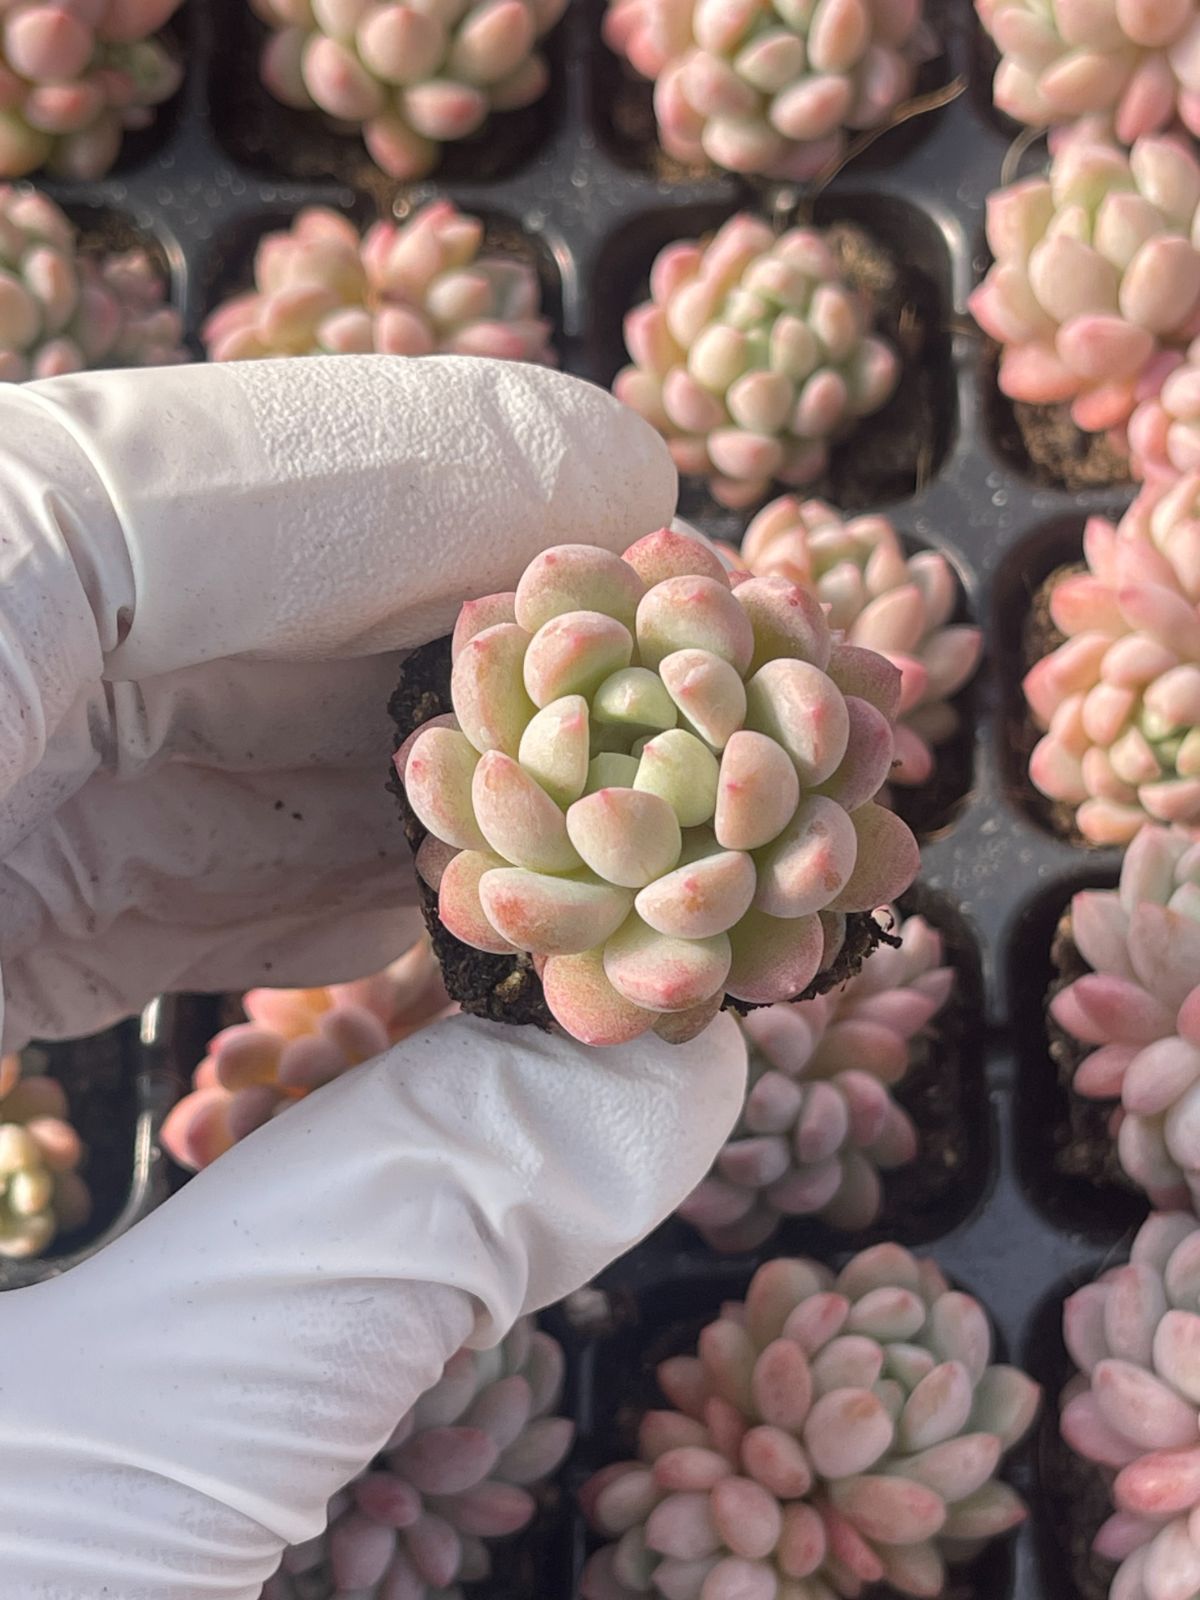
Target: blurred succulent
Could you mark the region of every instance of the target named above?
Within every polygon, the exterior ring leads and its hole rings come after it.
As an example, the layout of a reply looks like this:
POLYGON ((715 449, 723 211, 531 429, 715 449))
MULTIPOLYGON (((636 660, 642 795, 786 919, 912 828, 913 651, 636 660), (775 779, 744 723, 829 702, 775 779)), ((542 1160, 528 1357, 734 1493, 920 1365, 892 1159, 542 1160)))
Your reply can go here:
POLYGON ((1195 516, 1200 474, 1180 481, 1164 498, 1136 503, 1118 528, 1100 518, 1089 519, 1084 534, 1085 571, 1065 576, 1051 587, 1050 616, 1067 640, 1031 667, 1024 680, 1024 693, 1037 724, 1047 731, 1030 756, 1029 777, 1042 793, 1075 808, 1075 823, 1089 843, 1126 844, 1147 820, 1200 823, 1200 521, 1195 516))
POLYGON ((867 958, 859 973, 837 990, 796 1005, 780 1004, 751 1012, 742 1023, 751 1050, 748 1091, 741 1118, 709 1176, 679 1209, 715 1249, 755 1250, 772 1236, 785 1216, 818 1214, 835 1227, 855 1231, 875 1222, 883 1199, 879 1174, 910 1162, 917 1152, 917 1129, 889 1093, 910 1068, 910 1043, 943 1007, 953 987, 954 969, 944 965, 941 935, 922 917, 893 917, 901 946, 880 945, 867 958))
POLYGON ((855 1256, 837 1277, 812 1261, 776 1259, 757 1270, 743 1304, 729 1306, 699 1334, 698 1355, 670 1357, 658 1367, 658 1383, 672 1409, 648 1411, 639 1425, 639 1459, 602 1468, 581 1491, 585 1513, 609 1543, 593 1556, 583 1577, 583 1600, 632 1600, 647 1593, 669 1600, 821 1600, 856 1596, 880 1580, 908 1596, 941 1594, 947 1561, 962 1558, 1022 1520, 1026 1509, 1013 1491, 994 1477, 1001 1455, 1023 1435, 1037 1411, 1039 1388, 1015 1368, 990 1365, 991 1335, 985 1312, 969 1295, 951 1291, 936 1265, 886 1243, 855 1256))
POLYGON ((618 1044, 653 1029, 677 1042, 701 1031, 729 995, 763 1004, 797 996, 841 949, 847 912, 869 912, 906 888, 919 864, 916 844, 904 823, 872 801, 890 766, 900 673, 873 652, 833 642, 816 599, 782 578, 750 579, 733 588, 719 557, 698 541, 664 529, 635 543, 621 558, 588 545, 559 545, 534 559, 511 594, 489 596, 464 606, 453 640, 452 715, 415 731, 395 757, 411 807, 430 834, 416 864, 438 895, 440 920, 452 935, 482 952, 533 954, 551 1012, 569 1033, 589 1044, 618 1044))
POLYGON ((491 112, 516 110, 536 102, 546 90, 550 72, 537 44, 561 17, 567 0, 437 0, 436 4, 405 3, 401 0, 251 0, 255 10, 273 31, 262 54, 262 81, 278 100, 296 109, 319 109, 344 126, 359 127, 370 156, 383 171, 397 179, 417 179, 436 167, 442 144, 467 138, 481 128, 491 112))
POLYGON ((721 503, 742 508, 759 502, 775 479, 793 487, 812 482, 825 470, 831 442, 848 434, 858 420, 878 410, 891 396, 900 373, 897 353, 887 342, 870 334, 866 302, 845 282, 830 247, 819 232, 796 227, 777 237, 767 223, 743 213, 731 218, 709 240, 673 242, 660 251, 650 272, 651 299, 625 315, 625 342, 633 363, 617 374, 613 392, 662 432, 681 473, 709 476, 712 492, 721 503))
POLYGON ((1124 426, 1145 382, 1164 352, 1182 351, 1200 329, 1200 165, 1191 149, 1175 138, 1140 137, 1127 153, 1087 133, 1059 141, 1047 177, 1024 180, 991 194, 987 203, 987 238, 995 261, 968 304, 984 331, 1002 345, 999 386, 1011 399, 1041 404, 1070 403, 1072 420, 1084 431, 1099 432, 1124 426))
POLYGON ((183 345, 180 314, 165 304, 165 284, 146 252, 139 250, 93 257, 79 254, 75 229, 61 210, 44 194, 0 185, 0 382, 16 382, 90 369, 176 364, 190 359, 183 345))
POLYGON ((177 10, 180 0, 48 0, 44 3, 20 3, 4 5, 0 37, 0 178, 22 177, 45 165, 60 177, 86 181, 104 176, 118 156, 124 131, 144 128, 153 121, 154 108, 174 94, 183 76, 177 60, 156 33, 177 10))
POLYGON ((1049 1008, 1056 1022, 1077 1041, 1091 1048, 1075 1072, 1074 1089, 1089 1098, 1121 1100, 1114 1122, 1121 1165, 1158 1205, 1189 1204, 1200 1198, 1200 844, 1190 830, 1146 826, 1131 843, 1123 860, 1119 890, 1078 892, 1071 902, 1071 932, 1075 945, 1092 969, 1055 995, 1049 1008))
POLYGON ((1200 1229, 1193 1214, 1162 1212, 1148 1218, 1133 1241, 1130 1263, 1110 1270, 1066 1299, 1063 1322, 1065 1343, 1080 1372, 1062 1394, 1061 1434, 1072 1449, 1101 1468, 1109 1481, 1115 1510, 1096 1535, 1094 1552, 1121 1564, 1110 1589, 1111 1600, 1191 1600, 1200 1590, 1200 1359, 1200 1229))
POLYGON ((877 651, 900 669, 902 681, 900 711, 895 734, 895 760, 889 781, 905 786, 921 785, 931 778, 935 764, 933 747, 951 738, 960 726, 957 714, 948 702, 974 675, 983 646, 980 628, 948 623, 958 598, 958 582, 945 556, 927 550, 906 558, 896 530, 885 517, 873 515, 844 520, 836 509, 822 502, 786 496, 769 503, 750 523, 741 546, 741 559, 754 575, 779 575, 812 590, 827 609, 828 624, 849 643, 877 651))
POLYGON ((92 1206, 88 1190, 77 1170, 85 1152, 77 1132, 68 1120, 68 1101, 59 1081, 41 1074, 22 1075, 22 1060, 15 1054, 0 1058, 0 1257, 20 1259, 42 1255, 58 1233, 78 1228, 87 1220, 92 1206))
POLYGON ((225 1028, 215 1036, 193 1076, 193 1089, 170 1110, 162 1129, 163 1145, 177 1162, 194 1171, 209 1164, 239 1140, 302 1097, 444 1015, 450 1007, 428 941, 423 938, 385 971, 368 979, 307 990, 253 989, 241 998, 248 1021, 225 1028))
POLYGON ((255 288, 225 301, 208 318, 202 331, 210 361, 348 352, 423 355, 446 352, 554 364, 547 321, 540 316, 540 288, 536 272, 528 263, 497 254, 482 254, 484 223, 458 211, 449 200, 429 203, 403 223, 378 222, 362 237, 349 219, 323 207, 302 210, 288 230, 270 234, 261 241, 255 259, 255 288))
POLYGON ((978 15, 1001 53, 992 93, 997 107, 1017 120, 1039 127, 1071 123, 1083 116, 1102 116, 1111 121, 1118 139, 1126 146, 1141 136, 1162 131, 1178 117, 1193 134, 1200 134, 1200 23, 1193 0, 1102 0, 1097 4, 1050 3, 1046 0, 976 0, 978 15))
POLYGON ((665 152, 686 162, 707 158, 733 171, 793 180, 811 179, 845 151, 848 132, 879 127, 911 92, 919 63, 933 52, 918 0, 739 0, 609 0, 603 35, 609 46, 655 83, 654 105, 665 152))
POLYGON ((1190 344, 1185 353, 1168 352, 1158 364, 1148 397, 1142 399, 1133 412, 1127 430, 1133 475, 1150 483, 1169 486, 1180 475, 1200 472, 1200 338, 1190 344))
POLYGON ((574 1441, 574 1424, 554 1413, 563 1392, 564 1358, 557 1342, 526 1319, 518 1322, 500 1346, 486 1351, 461 1351, 447 1363, 443 1376, 402 1421, 376 1463, 331 1503, 327 1533, 285 1553, 280 1573, 263 1590, 263 1600, 338 1600, 449 1600, 463 1595, 459 1585, 485 1579, 491 1570, 490 1544, 527 1526, 538 1510, 534 1491, 560 1464, 574 1441))

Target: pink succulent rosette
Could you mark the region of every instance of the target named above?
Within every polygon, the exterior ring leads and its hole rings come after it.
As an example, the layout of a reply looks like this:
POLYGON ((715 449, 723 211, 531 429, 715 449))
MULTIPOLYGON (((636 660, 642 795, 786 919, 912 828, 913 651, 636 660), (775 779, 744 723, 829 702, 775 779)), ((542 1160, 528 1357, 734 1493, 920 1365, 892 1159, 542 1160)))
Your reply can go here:
POLYGON ((462 1350, 448 1362, 440 1380, 400 1423, 378 1461, 330 1503, 328 1531, 308 1543, 287 1550, 279 1573, 263 1588, 262 1600, 448 1600, 463 1593, 459 1585, 488 1578, 494 1543, 525 1529, 537 1512, 536 1490, 561 1464, 574 1439, 574 1424, 554 1413, 561 1400, 565 1363, 559 1344, 523 1318, 498 1347, 484 1351, 462 1350))
POLYGON ((241 998, 248 1020, 218 1032, 193 1076, 193 1089, 172 1108, 161 1131, 164 1145, 175 1161, 194 1171, 209 1164, 243 1137, 315 1089, 368 1060, 449 1012, 450 1007, 427 941, 423 939, 384 972, 364 980, 305 990, 253 989, 241 998))
POLYGON ((1078 892, 1071 902, 1071 932, 1077 948, 1093 970, 1061 990, 1051 1002, 1051 1016, 1077 1041, 1092 1048, 1075 1072, 1074 1090, 1091 1098, 1120 1100, 1114 1125, 1122 1167, 1158 1206, 1194 1204, 1200 1193, 1200 843, 1193 832, 1177 828, 1147 827, 1132 841, 1124 857, 1119 890, 1078 892))
POLYGON ((935 773, 935 748, 953 737, 961 723, 949 701, 972 679, 982 653, 982 633, 978 627, 950 623, 959 598, 959 582, 945 555, 925 550, 907 558, 892 522, 879 514, 844 519, 836 509, 820 501, 784 496, 765 506, 749 524, 741 548, 741 559, 754 575, 780 575, 811 590, 826 608, 829 625, 848 643, 877 651, 901 670, 902 689, 890 783, 912 788, 927 783, 935 773))
POLYGON ((813 482, 826 469, 831 443, 851 434, 857 421, 877 411, 894 393, 900 361, 892 345, 872 334, 864 298, 846 284, 831 250, 819 232, 797 227, 777 236, 766 222, 742 212, 729 220, 709 240, 673 242, 660 251, 650 272, 650 299, 627 313, 623 331, 631 362, 614 379, 614 393, 662 432, 681 473, 708 477, 713 495, 726 506, 748 507, 762 500, 774 480, 793 487, 813 482))
POLYGON ((210 361, 355 352, 420 356, 438 353, 462 354, 554 364, 549 322, 541 315, 539 281, 530 263, 483 250, 484 223, 459 211, 450 201, 434 201, 401 223, 378 221, 363 237, 349 219, 324 207, 303 210, 287 230, 267 235, 256 250, 253 289, 223 302, 208 318, 202 331, 210 361))
POLYGON ((1095 1537, 1094 1552, 1119 1564, 1110 1589, 1111 1600, 1191 1600, 1200 1590, 1200 1242, 1200 1228, 1191 1212, 1152 1214, 1134 1238, 1129 1263, 1109 1270, 1065 1300, 1063 1323, 1066 1346, 1080 1373, 1064 1390, 1061 1418, 1062 1436, 1073 1450, 1099 1467, 1109 1482, 1115 1510, 1095 1537))
POLYGON ((582 1600, 628 1600, 703 1595, 703 1600, 768 1600, 781 1596, 856 1597, 878 1581, 911 1596, 937 1596, 946 1582, 946 1563, 975 1554, 987 1540, 1019 1524, 1027 1513, 1018 1495, 994 1476, 1001 1457, 1030 1427, 1039 1403, 1039 1387, 1015 1368, 991 1364, 992 1338, 986 1315, 971 1296, 951 1290, 936 1265, 890 1243, 857 1254, 838 1275, 811 1261, 776 1259, 757 1270, 742 1304, 730 1305, 700 1333, 697 1354, 672 1357, 658 1365, 658 1383, 671 1409, 647 1411, 640 1422, 637 1459, 602 1468, 581 1491, 585 1513, 606 1543, 587 1564, 582 1600))
POLYGON ((567 0, 450 0, 435 7, 390 0, 250 0, 259 16, 273 30, 262 55, 261 76, 269 91, 284 104, 299 109, 321 111, 341 125, 359 128, 370 157, 392 178, 409 180, 424 176, 437 165, 442 145, 469 137, 481 129, 491 113, 516 110, 540 100, 549 83, 549 67, 538 45, 563 14, 567 0))
POLYGON ((1179 476, 1200 472, 1200 340, 1193 340, 1185 352, 1167 352, 1147 377, 1147 396, 1140 400, 1129 421, 1127 433, 1133 475, 1151 485, 1169 488, 1179 476))
POLYGON ((15 1054, 0 1058, 0 1257, 23 1260, 43 1254, 57 1234, 83 1226, 91 1211, 91 1197, 78 1169, 85 1155, 84 1146, 70 1121, 66 1094, 56 1079, 36 1073, 23 1075, 22 1060, 15 1054))
POLYGON ((919 866, 916 843, 904 823, 873 801, 890 768, 901 675, 888 661, 859 647, 835 643, 816 599, 781 577, 732 582, 720 559, 699 541, 664 529, 637 542, 621 557, 587 545, 560 545, 534 558, 513 593, 488 596, 464 607, 453 639, 452 712, 414 731, 394 758, 411 808, 428 833, 416 859, 446 931, 474 950, 535 960, 552 1016, 573 1036, 596 1046, 626 1042, 651 1029, 678 1042, 702 1031, 728 995, 756 1005, 798 996, 841 950, 847 913, 871 911, 906 888, 919 866))
POLYGON ((606 43, 655 85, 654 104, 662 146, 667 153, 686 162, 707 159, 736 172, 801 181, 814 176, 844 153, 849 133, 880 126, 911 93, 919 64, 932 52, 929 33, 922 21, 922 0, 821 0, 765 6, 754 0, 610 0, 603 31, 606 43))
POLYGON ((999 386, 1010 399, 1038 404, 1068 404, 1077 426, 1090 433, 1123 428, 1166 353, 1183 351, 1200 329, 1200 167, 1190 143, 1173 137, 1141 137, 1127 153, 1086 128, 1055 142, 1048 176, 1020 181, 988 196, 986 229, 994 263, 968 303, 981 328, 1001 345, 999 386))
POLYGON ((866 1228, 877 1219, 883 1199, 880 1175, 915 1159, 918 1131, 891 1093, 909 1069, 911 1045, 945 1005, 953 987, 954 969, 943 964, 942 936, 920 915, 902 920, 892 913, 901 946, 881 945, 869 955, 859 973, 838 989, 800 1004, 774 1006, 752 1012, 742 1023, 750 1049, 749 1087, 741 1118, 709 1176, 678 1210, 716 1250, 755 1250, 772 1237, 785 1217, 818 1215, 834 1227, 850 1231, 866 1228))

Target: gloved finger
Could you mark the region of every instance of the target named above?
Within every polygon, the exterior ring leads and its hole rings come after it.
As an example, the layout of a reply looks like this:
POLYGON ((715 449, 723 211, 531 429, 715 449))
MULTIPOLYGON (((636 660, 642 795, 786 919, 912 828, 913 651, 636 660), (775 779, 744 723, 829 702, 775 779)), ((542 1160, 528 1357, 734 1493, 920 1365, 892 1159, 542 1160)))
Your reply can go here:
POLYGON ((654 1227, 702 1177, 739 1111, 747 1067, 740 1030, 725 1017, 688 1046, 666 1046, 651 1035, 620 1051, 594 1052, 560 1036, 458 1018, 425 1031, 298 1104, 218 1160, 145 1222, 63 1280, 2 1297, 0 1320, 7 1363, 26 1376, 0 1411, 0 1562, 16 1593, 91 1600, 108 1586, 124 1600, 248 1600, 273 1569, 283 1543, 304 1541, 322 1527, 327 1496, 369 1461, 437 1364, 475 1323, 471 1343, 495 1343, 518 1315, 575 1288, 654 1227))

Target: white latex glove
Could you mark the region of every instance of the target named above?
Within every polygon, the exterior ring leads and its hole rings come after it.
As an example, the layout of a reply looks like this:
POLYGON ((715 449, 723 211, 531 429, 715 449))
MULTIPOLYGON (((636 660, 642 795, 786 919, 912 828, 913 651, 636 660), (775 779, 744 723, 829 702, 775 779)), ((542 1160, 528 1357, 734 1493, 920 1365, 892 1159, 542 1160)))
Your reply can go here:
MULTIPOLYGON (((620 548, 670 518, 675 476, 652 431, 598 390, 538 369, 482 362, 364 357, 74 377, 0 391, 0 944, 7 1041, 96 1029, 166 988, 322 982, 379 967, 408 939, 412 873, 391 798, 382 789, 396 651, 446 631, 463 596, 508 587, 537 548, 572 538, 620 548)), ((701 1177, 739 1110, 746 1065, 738 1031, 726 1018, 684 1048, 644 1040, 623 1051, 591 1052, 561 1037, 458 1019, 417 1035, 261 1128, 120 1241, 63 1278, 0 1298, 0 1585, 7 1600, 253 1600, 283 1548, 320 1530, 327 1498, 363 1466, 458 1345, 495 1343, 518 1315, 562 1296, 651 1229, 701 1177)))

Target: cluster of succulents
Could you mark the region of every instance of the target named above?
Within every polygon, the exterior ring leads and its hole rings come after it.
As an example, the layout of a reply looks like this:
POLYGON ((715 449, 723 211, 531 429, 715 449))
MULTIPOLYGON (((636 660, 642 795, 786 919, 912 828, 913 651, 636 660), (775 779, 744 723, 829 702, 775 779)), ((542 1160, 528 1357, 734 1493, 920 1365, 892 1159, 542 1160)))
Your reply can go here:
POLYGON ((209 358, 214 361, 318 354, 377 353, 420 356, 443 352, 553 364, 549 323, 540 315, 540 287, 536 271, 527 261, 483 251, 484 225, 445 200, 429 203, 402 223, 379 221, 362 236, 348 218, 322 207, 304 209, 287 230, 264 236, 255 255, 254 288, 225 302, 212 313, 202 331, 209 358))
POLYGON ((671 1409, 647 1411, 638 1430, 639 1459, 601 1468, 581 1493, 595 1530, 609 1541, 591 1558, 582 1584, 584 1600, 635 1600, 639 1596, 703 1596, 705 1600, 770 1600, 771 1596, 856 1597, 877 1581, 914 1597, 941 1593, 946 1565, 1021 1522, 1026 1512, 1017 1494, 995 1476, 1001 1457, 1030 1427, 1040 1398, 1036 1384, 1012 1367, 991 1364, 992 1339, 986 1315, 971 1296, 951 1290, 936 1265, 889 1243, 860 1253, 837 1276, 812 1261, 777 1259, 758 1269, 741 1304, 727 1306, 699 1335, 698 1354, 670 1357, 658 1366, 658 1383, 671 1409))
POLYGON ((1051 1001, 1051 1016, 1076 1042, 1091 1047, 1075 1071, 1074 1090, 1088 1097, 1121 1102, 1114 1122, 1119 1157, 1125 1171, 1159 1206, 1190 1205, 1200 1196, 1200 839, 1190 830, 1149 826, 1139 833, 1124 854, 1118 891, 1081 891, 1072 899, 1070 927, 1075 945, 1092 970, 1059 991, 1051 1001))
POLYGON ((1123 144, 1167 128, 1177 117, 1192 134, 1200 134, 1200 19, 1191 0, 1104 0, 1098 4, 1049 3, 1045 0, 976 0, 978 15, 1002 55, 994 78, 993 97, 998 108, 1020 121, 1038 127, 1068 124, 1082 117, 1103 118, 1123 144))
POLYGON ((1035 663, 1024 678, 1025 695, 1036 722, 1047 731, 1032 753, 1029 770, 1034 785, 1049 797, 1072 807, 1079 832, 1093 844, 1126 844, 1148 820, 1188 824, 1200 821, 1200 527, 1194 512, 1200 477, 1182 478, 1165 496, 1137 502, 1117 528, 1100 518, 1089 519, 1084 536, 1085 570, 1061 578, 1050 589, 1050 615, 1066 641, 1035 663))
POLYGON ((841 949, 847 912, 868 912, 897 896, 915 875, 919 856, 911 832, 874 799, 890 768, 901 675, 874 652, 834 641, 817 600, 783 578, 754 578, 733 586, 717 554, 697 540, 664 529, 637 542, 621 557, 585 544, 557 546, 534 558, 513 593, 489 596, 464 606, 453 639, 452 712, 414 731, 396 754, 409 805, 429 834, 416 861, 447 931, 478 951, 534 957, 551 1013, 567 1031, 588 1044, 618 1044, 652 1029, 676 1041, 700 1032, 728 996, 755 1005, 796 998, 841 949))
POLYGON ((1095 1536, 1095 1553, 1120 1564, 1110 1591, 1113 1600, 1190 1600, 1200 1589, 1200 1359, 1200 1229, 1192 1213, 1164 1212, 1151 1215, 1134 1238, 1129 1263, 1110 1270, 1066 1299, 1063 1323, 1065 1343, 1080 1372, 1064 1391, 1060 1426, 1069 1447, 1101 1468, 1110 1485, 1114 1511, 1095 1536))
POLYGON ((929 35, 922 21, 922 0, 818 0, 814 3, 744 0, 732 5, 710 0, 610 0, 604 26, 605 42, 655 85, 654 105, 662 147, 673 157, 690 163, 704 158, 736 172, 793 180, 811 179, 843 155, 849 133, 880 126, 912 91, 918 65, 930 51, 929 35))
POLYGON ((165 283, 149 256, 142 249, 97 256, 81 254, 75 229, 64 213, 44 194, 0 185, 0 382, 18 382, 89 369, 167 365, 188 360, 179 313, 165 303, 165 283))
POLYGON ((512 111, 535 103, 545 92, 550 74, 538 44, 560 18, 567 0, 441 0, 435 5, 385 0, 252 0, 255 10, 273 31, 262 53, 262 80, 285 106, 323 112, 340 124, 360 128, 369 155, 384 172, 397 179, 417 179, 436 167, 443 144, 464 139, 480 130, 492 112, 512 111))
POLYGON ((66 1094, 57 1079, 38 1073, 24 1075, 20 1056, 0 1056, 0 1258, 23 1259, 42 1255, 57 1235, 85 1224, 92 1208, 88 1189, 78 1170, 86 1151, 70 1121, 66 1094))
POLYGON ((22 0, 5 6, 0 31, 0 177, 22 177, 45 165, 62 177, 85 180, 101 177, 118 157, 124 132, 149 126, 156 107, 177 91, 182 75, 174 54, 157 34, 177 9, 181 0, 22 0))
POLYGON ((837 990, 794 1005, 780 1004, 751 1012, 742 1023, 751 1054, 748 1092, 739 1122, 708 1176, 679 1211, 718 1250, 751 1250, 768 1241, 784 1217, 817 1214, 837 1228, 857 1231, 876 1221, 883 1199, 879 1174, 910 1162, 917 1154, 917 1128, 890 1093, 909 1069, 911 1044, 944 1006, 953 988, 954 969, 944 964, 941 936, 923 917, 893 918, 900 945, 882 944, 868 956, 858 974, 837 990))
POLYGON ((368 1060, 445 1014, 450 1007, 427 940, 422 939, 386 970, 368 979, 304 990, 254 988, 241 998, 247 1021, 228 1026, 216 1035, 193 1077, 193 1089, 170 1110, 162 1129, 163 1145, 179 1164, 194 1171, 208 1165, 243 1137, 315 1089, 368 1060))
POLYGON ((659 252, 650 273, 650 300, 627 313, 623 330, 631 363, 616 376, 614 392, 664 434, 680 472, 709 477, 715 497, 728 506, 749 507, 763 498, 773 481, 799 487, 819 477, 827 465, 830 445, 891 398, 900 367, 895 349, 870 332, 866 300, 846 283, 827 240, 810 228, 793 228, 777 236, 767 223, 742 212, 729 220, 708 240, 673 242, 659 252))
POLYGON ((974 675, 982 650, 982 633, 976 626, 950 623, 960 595, 958 581, 945 555, 925 550, 907 558, 893 524, 880 514, 844 519, 835 508, 819 501, 783 496, 763 508, 749 524, 740 549, 740 561, 755 576, 780 575, 813 591, 826 609, 830 627, 851 644, 877 651, 900 669, 902 686, 890 782, 903 786, 924 785, 935 770, 934 748, 955 735, 960 721, 950 701, 974 675))
POLYGON ((492 1567, 489 1545, 526 1527, 537 1511, 536 1489, 558 1468, 574 1441, 573 1423, 555 1414, 563 1390, 564 1356, 557 1342, 526 1319, 518 1322, 499 1346, 485 1351, 462 1350, 448 1362, 439 1383, 426 1392, 398 1426, 377 1462, 332 1502, 326 1533, 285 1553, 280 1571, 263 1589, 263 1600, 338 1600, 428 1600, 461 1595, 460 1584, 486 1579, 492 1567))

